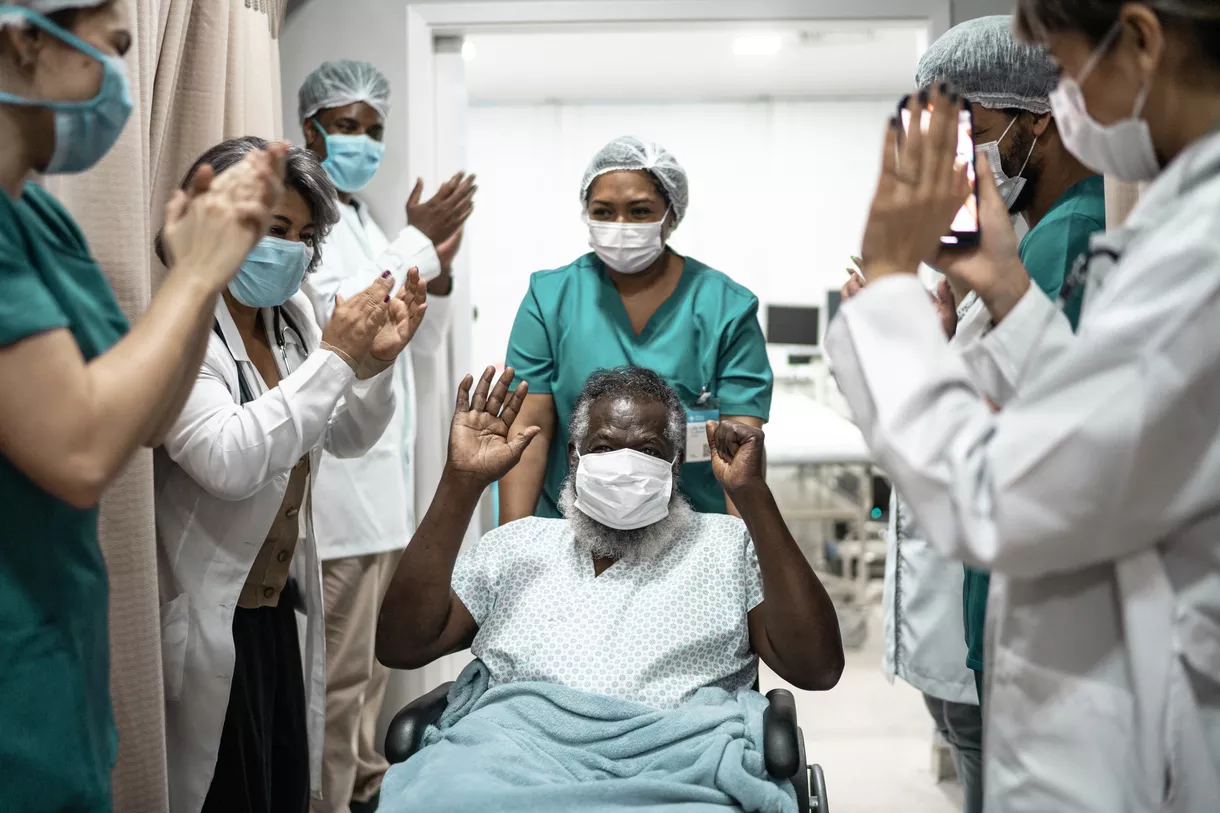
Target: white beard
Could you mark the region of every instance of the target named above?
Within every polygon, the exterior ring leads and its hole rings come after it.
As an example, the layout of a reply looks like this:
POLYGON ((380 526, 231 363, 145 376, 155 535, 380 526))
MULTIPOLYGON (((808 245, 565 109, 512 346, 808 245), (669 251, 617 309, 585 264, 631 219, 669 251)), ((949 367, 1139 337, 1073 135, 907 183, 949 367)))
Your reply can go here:
POLYGON ((591 518, 576 508, 576 491, 573 477, 569 476, 562 486, 559 502, 559 508, 574 535, 578 550, 586 552, 594 558, 605 558, 617 561, 637 562, 659 555, 694 517, 694 512, 687 500, 676 487, 672 491, 668 516, 651 525, 631 530, 613 529, 591 518))

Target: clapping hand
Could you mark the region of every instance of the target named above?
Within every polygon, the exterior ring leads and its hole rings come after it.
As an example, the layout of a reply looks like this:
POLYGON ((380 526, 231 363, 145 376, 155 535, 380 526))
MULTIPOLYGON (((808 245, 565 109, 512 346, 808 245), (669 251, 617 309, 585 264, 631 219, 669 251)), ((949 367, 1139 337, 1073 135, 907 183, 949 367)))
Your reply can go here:
POLYGON ((712 468, 714 476, 730 497, 760 486, 765 487, 765 456, 763 431, 756 427, 733 421, 708 422, 705 426, 712 457, 712 468))
POLYGON ((414 336, 424 318, 427 305, 426 283, 420 279, 418 269, 413 267, 408 272, 406 281, 397 294, 392 297, 388 303, 386 321, 374 339, 369 352, 376 361, 386 362, 394 360, 403 350, 414 336))
POLYGON ((472 399, 469 395, 474 379, 468 374, 460 384, 451 431, 446 469, 451 474, 469 478, 484 486, 497 481, 515 466, 533 438, 542 430, 532 425, 509 440, 510 430, 529 388, 524 381, 509 395, 509 387, 514 377, 514 369, 507 367, 492 389, 491 383, 495 375, 495 367, 488 367, 480 378, 472 399))
POLYGON ((369 352, 374 342, 388 319, 390 295, 395 280, 387 271, 364 291, 347 300, 340 296, 336 296, 335 307, 321 337, 323 342, 341 351, 357 363, 361 362, 369 352))
POLYGON ((460 172, 440 186, 435 195, 426 202, 422 202, 423 180, 419 179, 408 199, 407 208, 408 225, 418 228, 437 248, 446 243, 465 222, 473 211, 473 199, 478 187, 474 184, 475 176, 460 172))
POLYGON ((167 206, 162 238, 170 268, 184 267, 195 273, 206 274, 209 283, 220 289, 232 279, 253 246, 266 232, 271 215, 282 194, 287 144, 271 144, 267 150, 254 150, 223 174, 217 176, 211 166, 205 164, 196 171, 187 189, 176 191, 167 206))

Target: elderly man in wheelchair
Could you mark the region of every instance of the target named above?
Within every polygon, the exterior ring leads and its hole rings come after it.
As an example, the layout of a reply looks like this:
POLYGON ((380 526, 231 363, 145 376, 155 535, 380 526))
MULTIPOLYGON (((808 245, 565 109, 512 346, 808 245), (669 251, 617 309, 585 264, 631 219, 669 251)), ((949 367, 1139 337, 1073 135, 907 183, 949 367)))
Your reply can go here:
POLYGON ((387 811, 612 811, 668 807, 690 811, 825 811, 824 784, 818 766, 806 766, 791 693, 776 689, 765 699, 756 690, 759 657, 778 675, 803 690, 829 690, 842 674, 844 656, 833 604, 786 527, 764 477, 763 432, 730 421, 706 425, 714 473, 742 517, 695 513, 674 484, 681 472, 687 435, 686 412, 678 396, 655 373, 636 367, 594 373, 575 405, 571 423, 570 472, 561 500, 564 519, 527 518, 492 531, 467 551, 459 548, 483 491, 513 468, 538 430, 532 427, 510 439, 510 429, 527 390, 524 382, 510 394, 513 371, 486 370, 471 395, 471 376, 460 384, 444 476, 383 600, 377 631, 377 656, 387 666, 410 669, 470 646, 476 658, 454 685, 441 687, 400 712, 387 737, 387 755, 395 762, 382 787, 380 809, 387 811))

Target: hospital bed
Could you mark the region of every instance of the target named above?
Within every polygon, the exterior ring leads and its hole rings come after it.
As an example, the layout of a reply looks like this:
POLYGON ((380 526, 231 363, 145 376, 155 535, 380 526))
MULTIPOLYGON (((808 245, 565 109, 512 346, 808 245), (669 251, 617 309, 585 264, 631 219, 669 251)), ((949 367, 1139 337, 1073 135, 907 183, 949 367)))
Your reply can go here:
MULTIPOLYGON (((781 511, 787 521, 842 521, 849 524, 852 535, 841 543, 845 578, 851 579, 848 592, 854 604, 862 608, 866 604, 870 565, 880 554, 870 549, 876 538, 872 514, 874 495, 872 485, 874 466, 872 456, 859 429, 848 420, 817 399, 805 388, 777 382, 773 400, 770 422, 765 426, 768 473, 787 468, 796 468, 799 491, 795 505, 785 503, 781 511), (834 485, 837 475, 846 471, 852 474, 857 484, 854 495, 844 495, 834 485), (810 474, 818 476, 810 489, 810 474)), ((814 567, 824 564, 819 555, 814 567)))
MULTIPOLYGON (((791 692, 783 689, 774 689, 767 694, 768 708, 764 713, 764 760, 769 775, 777 779, 791 779, 796 790, 799 813, 829 813, 825 777, 820 766, 806 762, 803 733, 797 720, 795 700, 791 692)), ((449 682, 441 685, 404 707, 393 719, 387 731, 384 755, 392 765, 404 762, 421 749, 425 729, 438 721, 448 705, 448 694, 453 683, 449 682)))

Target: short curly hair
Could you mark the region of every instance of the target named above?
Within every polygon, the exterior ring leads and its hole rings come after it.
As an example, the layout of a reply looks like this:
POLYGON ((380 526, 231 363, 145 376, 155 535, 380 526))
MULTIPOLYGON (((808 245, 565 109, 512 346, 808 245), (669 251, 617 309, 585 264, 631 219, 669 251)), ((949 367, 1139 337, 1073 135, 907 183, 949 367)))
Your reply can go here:
POLYGON ((684 456, 686 441, 686 410, 675 390, 667 384, 663 378, 653 370, 637 366, 624 366, 615 368, 596 370, 586 381, 575 403, 569 425, 569 434, 572 442, 579 450, 590 430, 590 412, 593 405, 604 398, 627 397, 664 404, 668 414, 665 436, 672 446, 679 461, 684 456))

